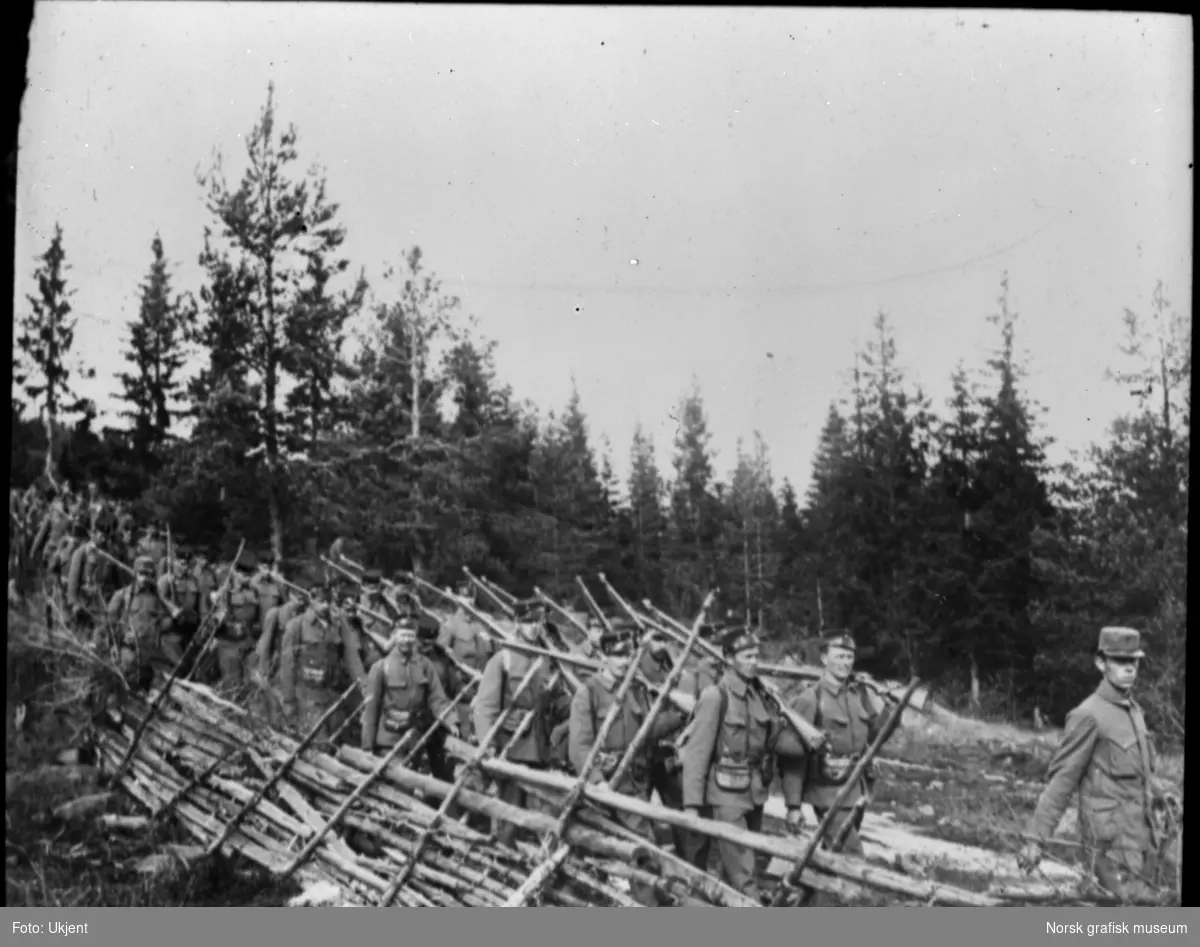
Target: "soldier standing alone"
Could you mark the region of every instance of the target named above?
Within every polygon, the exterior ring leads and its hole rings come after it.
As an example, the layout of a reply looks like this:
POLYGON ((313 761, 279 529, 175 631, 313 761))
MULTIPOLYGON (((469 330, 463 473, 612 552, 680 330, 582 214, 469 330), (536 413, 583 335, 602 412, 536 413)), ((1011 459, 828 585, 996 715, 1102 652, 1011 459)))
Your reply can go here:
POLYGON ((1142 711, 1131 695, 1144 654, 1138 630, 1108 626, 1100 632, 1094 664, 1103 677, 1095 692, 1067 715, 1062 741, 1048 768, 1047 782, 1029 826, 1030 840, 1020 854, 1021 865, 1030 871, 1041 862, 1044 842, 1052 836, 1073 795, 1078 794, 1081 836, 1089 856, 1091 871, 1102 886, 1121 900, 1150 900, 1156 897, 1153 887, 1158 866, 1152 811, 1158 803, 1177 804, 1179 799, 1165 790, 1155 775, 1155 758, 1142 711))

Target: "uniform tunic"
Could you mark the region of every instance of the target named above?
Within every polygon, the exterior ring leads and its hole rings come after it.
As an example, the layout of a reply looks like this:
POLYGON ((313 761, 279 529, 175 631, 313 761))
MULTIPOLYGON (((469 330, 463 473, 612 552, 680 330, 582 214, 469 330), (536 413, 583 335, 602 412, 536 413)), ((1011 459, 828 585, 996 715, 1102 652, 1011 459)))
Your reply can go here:
MULTIPOLYGON (((140 686, 147 686, 155 663, 161 662, 160 641, 163 632, 169 630, 172 624, 171 617, 152 584, 146 589, 131 585, 116 591, 108 605, 108 615, 117 631, 117 647, 122 673, 135 678, 140 686)), ((103 647, 106 628, 98 624, 93 634, 94 646, 98 649, 103 647)))
MULTIPOLYGON (((827 733, 828 742, 825 754, 816 755, 808 754, 799 759, 786 759, 781 762, 783 793, 788 807, 795 808, 806 802, 813 806, 818 818, 822 818, 841 791, 850 772, 878 733, 881 715, 860 687, 839 682, 824 674, 813 686, 802 692, 793 700, 792 707, 798 715, 827 733)), ((854 820, 844 842, 844 850, 854 854, 862 854, 862 844, 857 831, 863 818, 863 808, 854 808, 869 792, 869 779, 865 774, 832 819, 825 838, 830 842, 841 833, 846 820, 854 820)))
POLYGON ((1090 856, 1094 873, 1101 884, 1119 897, 1126 888, 1151 875, 1155 869, 1154 832, 1151 819, 1154 770, 1156 762, 1142 712, 1137 703, 1104 680, 1096 691, 1068 714, 1062 740, 1048 768, 1047 781, 1030 824, 1029 834, 1047 840, 1053 833, 1073 796, 1078 796, 1081 834, 1090 856))
MULTIPOLYGON (((342 622, 322 620, 310 609, 290 622, 285 630, 280 648, 280 694, 284 715, 300 732, 307 733, 321 716, 334 704, 351 681, 364 678, 355 638, 349 628, 342 622)), ((326 735, 333 734, 344 718, 336 713, 324 726, 326 735)))

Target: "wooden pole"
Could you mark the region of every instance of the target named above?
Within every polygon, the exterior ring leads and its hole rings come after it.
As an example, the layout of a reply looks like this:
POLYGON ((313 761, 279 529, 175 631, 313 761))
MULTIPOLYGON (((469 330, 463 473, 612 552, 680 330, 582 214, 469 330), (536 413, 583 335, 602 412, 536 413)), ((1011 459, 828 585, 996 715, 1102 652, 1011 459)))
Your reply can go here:
POLYGON ((299 756, 315 739, 326 723, 359 689, 359 682, 355 681, 322 715, 293 751, 278 767, 273 775, 264 783, 247 804, 236 813, 219 836, 208 848, 205 853, 208 857, 216 853, 246 816, 264 799, 268 791, 281 780, 291 766, 299 756))
POLYGON ((598 605, 581 577, 576 576, 575 580, 582 592, 587 605, 597 619, 601 624, 605 631, 612 631, 611 624, 598 605))
POLYGON ((509 619, 515 618, 515 611, 510 605, 486 584, 478 578, 464 565, 462 568, 464 573, 476 588, 480 589, 488 598, 492 600, 509 619))

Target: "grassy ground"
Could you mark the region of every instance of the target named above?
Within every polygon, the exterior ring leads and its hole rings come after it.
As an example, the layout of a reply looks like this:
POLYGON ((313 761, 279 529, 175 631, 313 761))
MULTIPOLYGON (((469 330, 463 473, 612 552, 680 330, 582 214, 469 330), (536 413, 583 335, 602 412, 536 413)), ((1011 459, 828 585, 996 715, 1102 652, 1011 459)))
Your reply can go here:
POLYGON ((131 831, 104 827, 101 815, 148 815, 116 793, 103 800, 105 789, 87 753, 96 690, 107 679, 103 669, 83 655, 74 638, 64 628, 51 629, 22 609, 10 608, 8 615, 6 729, 6 903, 10 906, 196 906, 280 905, 300 890, 293 884, 280 888, 256 865, 241 859, 212 858, 184 868, 161 855, 172 844, 193 844, 168 818, 148 829, 131 831), (98 796, 101 804, 84 815, 73 816, 58 807, 85 796, 98 796), (153 861, 162 867, 152 872, 147 869, 153 861))

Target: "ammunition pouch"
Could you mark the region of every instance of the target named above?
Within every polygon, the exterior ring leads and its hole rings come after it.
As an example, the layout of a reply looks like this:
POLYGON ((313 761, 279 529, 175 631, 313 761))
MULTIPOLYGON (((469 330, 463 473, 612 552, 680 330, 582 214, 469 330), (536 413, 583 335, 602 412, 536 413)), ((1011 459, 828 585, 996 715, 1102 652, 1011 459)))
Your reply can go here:
POLYGON ((717 788, 724 792, 737 793, 749 792, 752 785, 752 774, 750 765, 744 761, 735 761, 723 759, 714 766, 714 781, 717 788))
POLYGON ((330 669, 326 667, 317 667, 305 665, 299 669, 299 676, 302 682, 309 687, 318 688, 323 688, 327 686, 331 677, 330 669))
POLYGON ((841 756, 825 752, 818 760, 818 776, 823 783, 830 785, 840 785, 844 783, 860 758, 860 754, 841 756))
POLYGON ((415 721, 415 715, 410 711, 386 710, 383 716, 383 725, 388 732, 398 735, 403 735, 413 728, 415 721))

